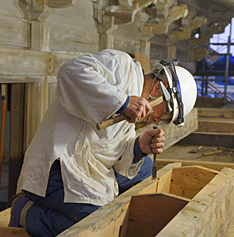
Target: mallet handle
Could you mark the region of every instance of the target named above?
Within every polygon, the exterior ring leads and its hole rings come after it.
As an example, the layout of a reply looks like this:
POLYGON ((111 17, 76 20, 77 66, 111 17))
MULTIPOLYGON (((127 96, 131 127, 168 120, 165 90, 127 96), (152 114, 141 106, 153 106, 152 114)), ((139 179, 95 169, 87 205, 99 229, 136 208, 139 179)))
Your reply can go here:
MULTIPOLYGON (((120 115, 116 116, 108 119, 96 124, 97 129, 100 130, 104 129, 108 127, 124 120, 128 118, 129 117, 123 114, 120 115)), ((153 107, 163 102, 163 96, 162 96, 158 97, 158 98, 154 100, 149 102, 150 106, 153 107)))

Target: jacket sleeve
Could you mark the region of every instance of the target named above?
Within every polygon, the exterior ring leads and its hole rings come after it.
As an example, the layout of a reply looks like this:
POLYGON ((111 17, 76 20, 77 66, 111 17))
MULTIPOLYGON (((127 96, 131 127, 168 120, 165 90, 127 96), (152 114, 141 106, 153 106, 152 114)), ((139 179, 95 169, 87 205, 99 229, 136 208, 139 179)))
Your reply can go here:
POLYGON ((95 124, 108 118, 121 108, 127 98, 127 94, 121 90, 121 73, 118 61, 111 57, 103 56, 103 60, 98 59, 91 55, 85 55, 74 59, 64 64, 61 68, 58 74, 58 96, 59 100, 68 113, 92 123, 95 124))

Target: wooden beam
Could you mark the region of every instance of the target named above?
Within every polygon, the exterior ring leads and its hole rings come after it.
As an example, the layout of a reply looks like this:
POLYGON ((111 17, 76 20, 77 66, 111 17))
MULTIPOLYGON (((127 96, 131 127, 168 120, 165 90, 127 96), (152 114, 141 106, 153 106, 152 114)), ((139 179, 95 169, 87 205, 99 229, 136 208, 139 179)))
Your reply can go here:
POLYGON ((217 108, 219 109, 215 108, 197 108, 198 112, 198 116, 201 117, 209 117, 213 118, 213 117, 217 118, 221 117, 219 118, 234 118, 234 111, 233 109, 217 108))
POLYGON ((47 7, 54 8, 60 8, 69 7, 75 4, 75 0, 48 0, 47 5, 49 6, 47 7))
POLYGON ((202 97, 198 97, 196 101, 195 107, 208 108, 219 108, 223 106, 224 105, 223 100, 223 98, 214 98, 202 97))
POLYGON ((135 53, 134 56, 135 56, 135 60, 140 62, 141 65, 143 70, 144 70, 145 74, 151 73, 150 72, 150 64, 148 56, 143 54, 139 54, 135 53))
POLYGON ((194 145, 213 146, 231 148, 233 148, 234 134, 216 133, 198 132, 193 132, 193 133, 178 142, 178 145, 189 145, 187 144, 194 145))
POLYGON ((2 46, 13 47, 29 48, 30 46, 30 37, 29 39, 30 33, 30 25, 29 20, 17 18, 17 17, 1 14, 0 15, 0 27, 1 31, 0 38, 0 43, 2 46))
POLYGON ((234 120, 229 118, 230 119, 224 118, 204 118, 200 117, 198 120, 198 128, 197 132, 210 132, 219 133, 220 131, 223 133, 234 133, 234 120))
POLYGON ((66 62, 74 58, 83 55, 81 54, 54 53, 38 51, 7 48, 0 47, 0 52, 1 56, 0 61, 0 74, 2 77, 7 76, 23 76, 27 77, 44 76, 56 76, 60 67, 66 62))
POLYGON ((28 76, 24 75, 10 76, 4 76, 0 75, 0 83, 31 83, 40 82, 42 78, 41 76, 28 76))
POLYGON ((169 159, 163 159, 157 158, 156 162, 158 169, 160 169, 165 166, 171 163, 176 163, 181 162, 182 164, 182 166, 194 166, 196 165, 208 168, 215 170, 220 171, 225 167, 229 168, 234 169, 234 163, 216 162, 205 161, 187 160, 169 159))

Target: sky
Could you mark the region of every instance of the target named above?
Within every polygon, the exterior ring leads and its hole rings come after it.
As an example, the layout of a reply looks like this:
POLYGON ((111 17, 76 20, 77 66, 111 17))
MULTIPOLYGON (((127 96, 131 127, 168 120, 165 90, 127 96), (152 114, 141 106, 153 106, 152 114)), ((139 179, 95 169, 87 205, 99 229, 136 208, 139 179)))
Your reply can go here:
MULTIPOLYGON (((228 41, 228 37, 230 34, 231 33, 231 42, 234 42, 234 18, 232 18, 232 23, 227 25, 225 29, 224 33, 220 34, 215 34, 214 33, 213 38, 210 39, 210 43, 227 43, 228 41), (230 25, 232 25, 231 31, 230 33, 230 25)), ((214 45, 210 45, 211 48, 215 50, 221 54, 226 54, 227 52, 227 47, 225 44, 224 46, 218 45, 220 46, 214 45)), ((234 45, 230 47, 230 52, 233 56, 234 55, 234 45)))

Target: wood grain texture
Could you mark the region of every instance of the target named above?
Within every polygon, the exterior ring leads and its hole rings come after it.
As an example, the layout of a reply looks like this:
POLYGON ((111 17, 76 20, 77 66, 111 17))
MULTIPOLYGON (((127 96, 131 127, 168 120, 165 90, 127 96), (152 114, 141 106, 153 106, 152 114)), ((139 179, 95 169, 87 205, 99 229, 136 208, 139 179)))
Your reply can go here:
POLYGON ((68 229, 59 235, 60 237, 65 236, 83 236, 81 237, 88 236, 97 236, 108 237, 110 236, 115 237, 119 237, 119 232, 128 211, 129 204, 132 196, 135 196, 140 194, 151 193, 156 193, 157 183, 160 182, 160 178, 162 177, 173 168, 181 165, 176 163, 163 168, 157 174, 158 178, 155 180, 151 180, 151 177, 141 182, 135 186, 113 200, 78 223, 68 229))
POLYGON ((224 236, 230 224, 233 219, 234 211, 233 207, 234 191, 234 170, 225 168, 220 172, 192 199, 192 201, 187 204, 157 236, 157 237, 166 236, 185 236, 189 237, 204 236, 224 236))
POLYGON ((173 159, 157 158, 156 162, 158 169, 159 169, 167 165, 168 164, 172 163, 176 163, 181 162, 182 166, 192 166, 196 165, 212 169, 219 171, 226 167, 229 168, 234 169, 234 163, 218 162, 198 160, 185 160, 173 159))
POLYGON ((217 117, 224 118, 234 118, 234 110, 230 108, 226 108, 222 107, 224 108, 197 108, 198 112, 198 116, 201 117, 208 117, 219 118, 217 117))
POLYGON ((153 194, 149 195, 143 195, 133 196, 131 200, 130 205, 128 224, 127 232, 126 237, 143 237, 141 236, 153 237, 157 235, 177 214, 180 211, 184 208, 188 201, 168 195, 164 194, 153 194))
POLYGON ((25 103, 24 97, 25 89, 24 84, 12 84, 10 88, 11 91, 10 96, 11 94, 10 102, 11 100, 10 107, 11 114, 10 123, 10 139, 9 162, 9 179, 8 194, 9 200, 14 194, 15 196, 17 181, 20 173, 21 167, 23 160, 24 152, 23 145, 23 141, 22 137, 24 136, 24 101, 25 103))
POLYGON ((207 170, 209 169, 198 167, 180 167, 182 168, 173 169, 169 193, 177 195, 183 197, 191 199, 201 190, 214 178, 217 173, 218 172, 207 170))
POLYGON ((11 227, 1 227, 0 225, 0 234, 1 236, 14 237, 29 237, 29 236, 26 231, 25 228, 11 227))
POLYGON ((28 20, 23 19, 12 16, 8 16, 6 15, 0 14, 0 30, 1 28, 0 35, 0 45, 8 47, 19 48, 29 48, 30 46, 30 37, 29 39, 30 33, 30 24, 28 20))
POLYGON ((233 146, 234 137, 234 133, 223 133, 201 132, 194 132, 190 134, 185 138, 183 139, 178 142, 179 145, 189 145, 187 144, 194 145, 214 146, 221 147, 232 148, 233 146))
POLYGON ((27 77, 34 76, 56 76, 60 67, 66 62, 76 57, 81 56, 81 54, 53 53, 40 51, 26 50, 7 48, 0 47, 0 52, 1 56, 0 61, 0 76, 23 76, 27 77))
POLYGON ((233 118, 205 118, 200 117, 198 120, 198 127, 197 132, 204 132, 227 133, 234 133, 234 122, 233 118))

